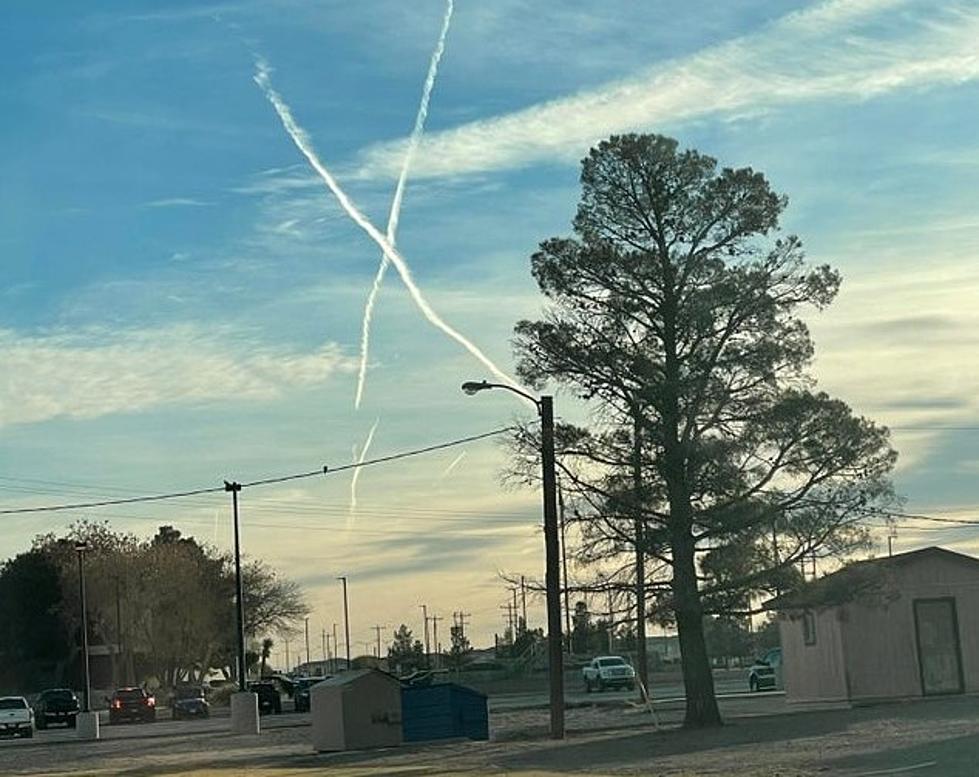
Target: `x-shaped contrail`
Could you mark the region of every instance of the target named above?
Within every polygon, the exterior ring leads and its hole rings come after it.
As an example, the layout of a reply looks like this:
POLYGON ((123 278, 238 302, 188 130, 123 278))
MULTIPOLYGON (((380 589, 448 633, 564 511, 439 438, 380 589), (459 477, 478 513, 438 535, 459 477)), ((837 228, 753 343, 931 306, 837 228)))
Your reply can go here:
POLYGON ((324 182, 348 216, 379 246, 384 254, 394 266, 416 305, 431 324, 459 343, 487 368, 498 380, 519 389, 519 384, 491 360, 486 354, 460 332, 446 322, 430 305, 413 279, 410 269, 400 253, 351 200, 319 158, 307 133, 295 120, 289 107, 271 85, 269 65, 263 60, 256 62, 257 71, 254 79, 276 111, 284 127, 297 147, 324 182))
MULTIPOLYGON (((397 182, 390 210, 386 233, 386 237, 393 246, 396 242, 396 235, 407 177, 418 146, 423 133, 431 95, 444 49, 454 7, 454 0, 448 0, 440 34, 430 60, 429 67, 423 87, 420 103, 397 182)), ((362 399, 366 377, 369 352, 370 331, 374 306, 390 262, 386 254, 382 254, 381 260, 366 302, 362 324, 361 355, 355 398, 355 408, 359 409, 362 399)))

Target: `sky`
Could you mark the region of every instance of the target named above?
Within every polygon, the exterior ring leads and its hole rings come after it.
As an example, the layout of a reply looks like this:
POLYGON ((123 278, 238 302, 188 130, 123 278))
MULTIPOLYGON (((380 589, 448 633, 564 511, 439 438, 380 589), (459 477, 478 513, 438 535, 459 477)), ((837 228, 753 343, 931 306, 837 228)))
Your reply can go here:
MULTIPOLYGON (((293 0, 35 2, 9 0, 0 32, 0 355, 0 507, 13 508, 209 487, 337 466, 496 430, 531 412, 507 391, 464 396, 461 382, 493 376, 484 363, 426 319, 392 267, 377 297, 362 403, 355 408, 363 310, 382 252, 348 216, 291 138, 255 78, 259 65, 337 183, 382 235, 446 8, 444 0, 346 2, 293 0)), ((694 1, 456 0, 424 128, 408 175, 395 243, 427 304, 504 374, 513 374, 512 325, 541 312, 528 258, 542 239, 568 234, 578 195, 578 163, 592 145, 613 132, 660 132, 732 166, 753 166, 790 198, 782 228, 802 237, 811 261, 837 266, 845 281, 831 309, 807 317, 818 350, 813 369, 820 387, 891 429, 900 458, 894 481, 908 512, 979 519, 979 360, 979 223, 975 193, 979 188, 979 3, 975 0, 765 0, 694 1)), ((485 646, 503 628, 508 591, 501 575, 543 576, 539 494, 501 485, 502 447, 489 439, 361 470, 353 507, 350 471, 243 491, 242 547, 303 584, 310 598, 314 659, 321 631, 343 620, 338 575, 349 577, 353 651, 373 643, 373 626, 422 628, 422 603, 440 617, 443 636, 455 611, 465 611, 474 643, 485 646)), ((88 517, 146 537, 164 522, 226 550, 233 540, 229 499, 218 493, 172 502, 1 517, 0 559, 27 549, 33 536, 88 517)), ((898 551, 934 544, 977 554, 979 531, 907 520, 898 531, 898 551)), ((544 624, 540 601, 530 599, 530 626, 544 624)), ((580 410, 558 393, 558 416, 580 410)))

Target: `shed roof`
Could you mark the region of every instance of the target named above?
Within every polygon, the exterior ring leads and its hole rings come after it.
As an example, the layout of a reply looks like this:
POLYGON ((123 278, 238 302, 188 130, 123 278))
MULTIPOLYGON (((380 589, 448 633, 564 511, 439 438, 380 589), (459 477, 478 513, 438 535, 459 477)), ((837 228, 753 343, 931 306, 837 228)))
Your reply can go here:
POLYGON ((979 576, 979 559, 935 546, 884 557, 854 562, 837 571, 811 582, 796 590, 774 598, 764 603, 764 608, 770 610, 789 610, 813 607, 823 607, 843 604, 860 596, 880 590, 887 579, 887 573, 900 567, 935 558, 954 563, 963 563, 972 566, 979 576))

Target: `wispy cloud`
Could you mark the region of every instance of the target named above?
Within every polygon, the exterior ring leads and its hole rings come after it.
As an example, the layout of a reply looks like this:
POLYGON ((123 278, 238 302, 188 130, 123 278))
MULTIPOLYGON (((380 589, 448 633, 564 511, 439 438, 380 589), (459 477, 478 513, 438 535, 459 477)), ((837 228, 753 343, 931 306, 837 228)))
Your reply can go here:
POLYGON ((174 197, 155 200, 143 203, 143 207, 156 208, 187 207, 206 207, 212 205, 213 203, 194 198, 180 197, 174 197))
MULTIPOLYGON (((743 116, 802 101, 864 99, 899 89, 958 83, 979 78, 979 56, 974 42, 979 38, 979 10, 969 3, 936 4, 922 0, 832 0, 788 15, 757 32, 702 51, 690 57, 658 65, 634 77, 501 116, 481 120, 427 136, 420 145, 414 173, 418 176, 454 175, 517 167, 544 160, 575 160, 597 140, 612 133, 674 126, 710 115, 743 116), (903 14, 889 13, 903 6, 903 14)), ((404 153, 404 141, 371 146, 361 154, 360 174, 364 177, 395 177, 404 153)))
POLYGON ((0 386, 0 426, 44 421, 58 417, 91 418, 122 412, 137 412, 164 405, 196 403, 232 398, 236 400, 265 400, 279 398, 290 389, 320 385, 336 374, 354 371, 357 362, 344 355, 340 347, 332 343, 312 352, 267 345, 229 331, 204 330, 188 325, 114 333, 106 329, 27 336, 0 329, 0 360, 7 376, 0 386))

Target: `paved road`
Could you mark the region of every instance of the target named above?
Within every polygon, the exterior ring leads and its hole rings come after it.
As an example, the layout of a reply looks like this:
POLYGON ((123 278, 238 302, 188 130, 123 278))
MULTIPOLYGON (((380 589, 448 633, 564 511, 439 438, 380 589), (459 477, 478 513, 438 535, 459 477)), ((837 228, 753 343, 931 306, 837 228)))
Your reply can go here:
MULTIPOLYGON (((505 710, 527 708, 548 704, 548 694, 546 690, 532 692, 496 694, 490 696, 489 705, 491 710, 505 710)), ((574 705, 633 700, 637 698, 637 691, 611 691, 587 693, 582 686, 565 686, 565 704, 574 705)), ((739 677, 715 678, 715 689, 719 698, 748 696, 745 681, 739 677)), ((684 689, 682 683, 654 684, 649 691, 654 704, 684 699, 684 689)))
MULTIPOLYGON (((204 735, 227 732, 229 728, 228 710, 220 709, 209 719, 172 720, 165 711, 155 723, 125 723, 109 725, 104 712, 100 718, 100 738, 106 740, 137 739, 151 737, 184 736, 198 734, 204 735)), ((15 746, 34 746, 44 744, 78 742, 76 730, 58 726, 54 726, 44 730, 36 730, 32 739, 0 739, 0 749, 15 746)), ((279 715, 262 715, 260 726, 264 729, 286 728, 310 725, 309 713, 283 712, 279 715)))

